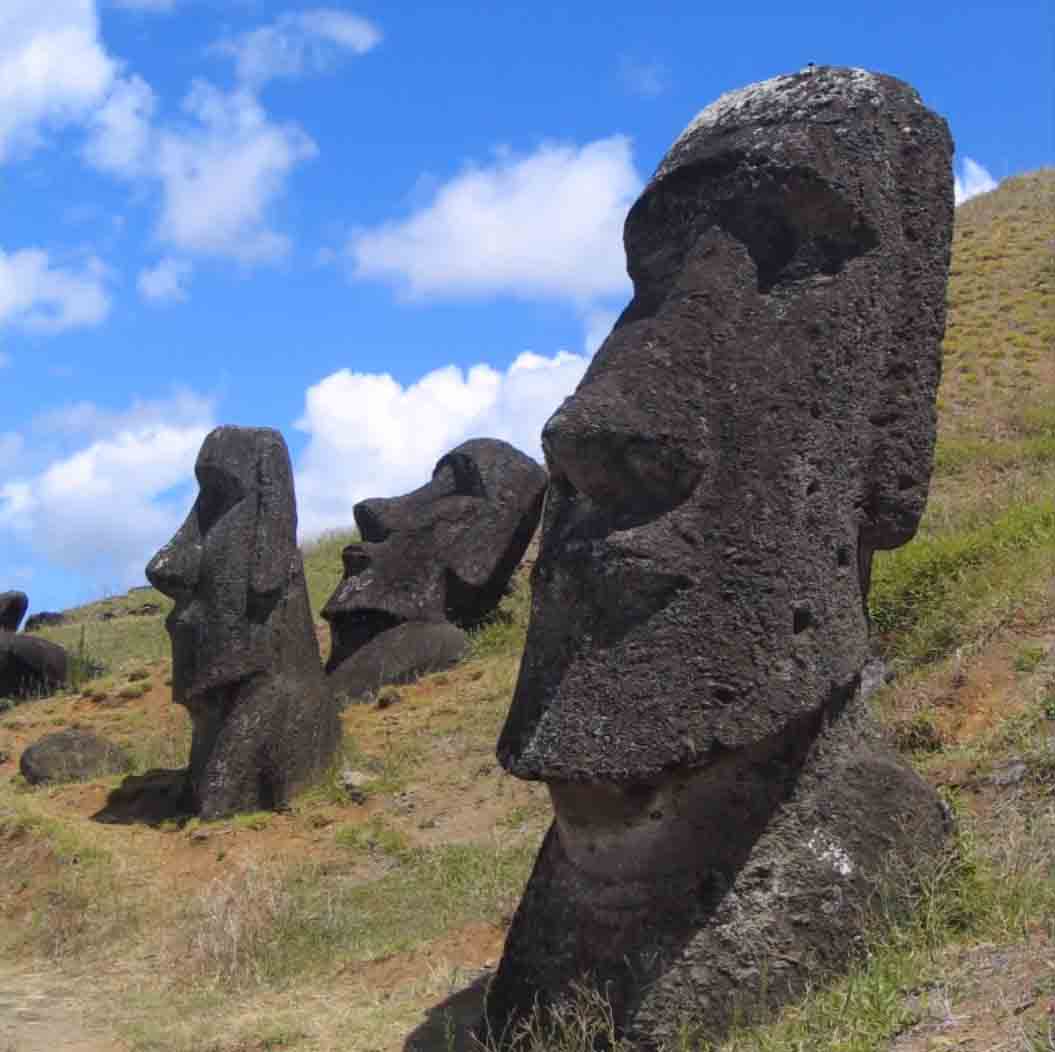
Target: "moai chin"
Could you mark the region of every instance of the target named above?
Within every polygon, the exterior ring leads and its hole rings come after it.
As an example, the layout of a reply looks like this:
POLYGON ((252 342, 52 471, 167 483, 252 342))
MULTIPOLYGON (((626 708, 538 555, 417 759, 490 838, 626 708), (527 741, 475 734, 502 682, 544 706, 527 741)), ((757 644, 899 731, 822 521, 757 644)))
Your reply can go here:
POLYGON ((861 70, 819 67, 729 93, 701 112, 672 147, 626 220, 625 241, 634 295, 579 386, 546 424, 543 441, 550 477, 525 655, 497 755, 510 773, 549 784, 555 815, 511 930, 489 1000, 485 1031, 507 1035, 535 1004, 567 997, 578 978, 599 984, 610 998, 620 1032, 639 1049, 653 1049, 691 1023, 710 1038, 721 1034, 734 1014, 777 1002, 845 963, 861 938, 863 913, 893 868, 925 863, 944 839, 945 817, 936 795, 886 748, 859 694, 868 641, 867 594, 873 552, 908 542, 919 524, 930 481, 953 210, 950 136, 945 125, 904 82, 861 70))
POLYGON ((281 807, 331 760, 340 734, 336 708, 323 677, 296 536, 296 511, 291 464, 286 446, 277 430, 220 426, 206 437, 194 467, 200 491, 188 517, 172 539, 151 560, 145 572, 152 585, 176 601, 166 623, 173 648, 173 699, 188 708, 193 727, 189 780, 195 810, 208 819, 243 811, 281 807))

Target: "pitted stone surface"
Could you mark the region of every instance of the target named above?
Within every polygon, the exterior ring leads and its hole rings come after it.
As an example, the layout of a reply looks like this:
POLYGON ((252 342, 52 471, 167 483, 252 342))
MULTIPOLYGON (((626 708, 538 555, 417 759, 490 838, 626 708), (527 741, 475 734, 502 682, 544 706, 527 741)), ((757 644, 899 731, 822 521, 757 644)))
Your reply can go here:
POLYGON ((322 612, 332 625, 333 645, 326 669, 341 689, 374 689, 382 683, 407 679, 417 665, 429 670, 450 665, 465 652, 464 640, 456 630, 472 628, 495 610, 537 527, 547 480, 545 472, 535 461, 502 440, 474 439, 457 446, 438 461, 431 480, 415 491, 396 498, 366 500, 355 506, 355 517, 362 541, 347 547, 343 554, 345 575, 322 612), (450 622, 445 631, 404 626, 438 626, 450 622), (370 657, 360 653, 370 644, 370 657), (388 634, 401 627, 399 636, 388 634))
POLYGON ((60 645, 36 636, 19 633, 0 631, 0 697, 21 697, 48 694, 65 683, 67 675, 67 655, 65 649, 60 645))
POLYGON ((194 806, 205 817, 284 806, 295 790, 316 775, 331 760, 340 734, 336 705, 324 681, 296 537, 296 512, 292 473, 287 447, 278 431, 221 426, 207 436, 196 462, 199 496, 178 533, 153 558, 145 571, 152 585, 176 601, 166 622, 173 648, 173 698, 189 710, 193 726, 189 780, 194 806))
POLYGON ((16 632, 28 608, 28 597, 24 592, 18 591, 0 592, 0 631, 16 632))
POLYGON ((867 596, 873 552, 910 540, 923 512, 931 470, 953 207, 949 130, 906 83, 867 71, 823 67, 734 92, 705 109, 678 140, 627 217, 625 239, 634 295, 578 387, 547 423, 542 437, 550 475, 527 643, 514 700, 497 748, 500 762, 515 775, 548 782, 556 816, 518 910, 488 1002, 488 1020, 496 1034, 541 1003, 565 996, 586 975, 609 993, 620 1033, 638 1049, 656 1049, 690 1019, 710 1039, 765 996, 774 1004, 844 963, 860 943, 862 919, 890 867, 926 865, 945 837, 945 816, 936 794, 887 750, 859 691, 868 652, 867 596))

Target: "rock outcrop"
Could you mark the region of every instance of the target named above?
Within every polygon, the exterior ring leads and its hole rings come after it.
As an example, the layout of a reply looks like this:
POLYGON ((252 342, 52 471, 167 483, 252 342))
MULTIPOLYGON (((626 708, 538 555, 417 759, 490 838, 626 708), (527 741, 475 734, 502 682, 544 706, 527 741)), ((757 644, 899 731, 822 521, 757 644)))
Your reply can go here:
POLYGON ((66 683, 68 666, 66 650, 60 645, 35 636, 12 632, 0 631, 0 697, 25 697, 49 694, 66 683))
POLYGON ((497 749, 500 762, 516 776, 548 782, 556 815, 511 928, 488 1002, 488 1026, 498 1036, 533 1009, 569 995, 580 977, 600 985, 611 999, 619 1032, 637 1049, 655 1049, 689 1025, 716 1039, 734 1016, 788 998, 853 955, 878 888, 895 907, 912 873, 936 856, 946 832, 946 816, 935 793, 889 751, 861 699, 861 673, 868 656, 867 594, 873 553, 909 541, 924 509, 931 470, 953 207, 950 137, 946 125, 901 81, 859 70, 823 67, 734 91, 705 109, 674 144, 627 218, 625 240, 634 295, 576 391, 547 422, 542 439, 551 479, 533 585, 532 617, 516 694, 497 749))
POLYGON ((26 748, 20 757, 20 772, 28 783, 33 785, 84 780, 127 770, 131 763, 127 754, 116 745, 88 731, 71 728, 46 735, 26 748))
POLYGON ((16 632, 28 608, 28 596, 22 591, 9 591, 0 594, 0 631, 16 632))
POLYGON ((397 498, 365 500, 353 509, 362 541, 343 551, 344 577, 322 612, 330 623, 333 643, 326 669, 336 690, 348 697, 374 690, 383 683, 403 682, 453 664, 463 656, 469 643, 465 632, 494 612, 537 527, 547 480, 545 471, 532 459, 499 439, 472 439, 441 457, 428 484, 397 498))
POLYGON ((197 812, 205 818, 286 806, 295 790, 310 781, 332 760, 339 738, 339 721, 332 692, 326 686, 311 618, 301 556, 296 544, 296 513, 292 471, 287 448, 280 434, 270 429, 220 427, 204 441, 195 469, 200 491, 188 517, 171 541, 154 556, 145 573, 152 584, 176 602, 166 621, 173 647, 173 699, 188 708, 193 728, 189 775, 190 795, 197 812))

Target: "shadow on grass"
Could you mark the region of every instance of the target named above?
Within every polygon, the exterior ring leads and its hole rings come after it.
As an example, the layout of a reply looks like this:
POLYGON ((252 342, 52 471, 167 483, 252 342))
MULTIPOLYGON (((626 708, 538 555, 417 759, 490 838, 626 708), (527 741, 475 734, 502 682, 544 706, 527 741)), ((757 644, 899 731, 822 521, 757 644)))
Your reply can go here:
POLYGON ((472 1036, 481 1020, 487 988, 492 976, 491 970, 487 970, 461 989, 451 994, 441 1002, 427 1010, 427 1018, 407 1037, 402 1052, 478 1052, 482 1047, 472 1036))
POLYGON ((103 807, 92 816, 93 820, 109 824, 142 824, 155 826, 167 821, 191 818, 193 813, 187 769, 164 769, 158 768, 139 775, 129 775, 109 794, 103 807))

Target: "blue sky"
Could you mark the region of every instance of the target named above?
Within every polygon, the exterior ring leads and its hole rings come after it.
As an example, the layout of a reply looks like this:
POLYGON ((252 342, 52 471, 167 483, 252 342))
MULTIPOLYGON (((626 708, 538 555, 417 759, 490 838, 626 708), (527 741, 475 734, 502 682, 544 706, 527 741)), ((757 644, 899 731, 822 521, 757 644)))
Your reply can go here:
POLYGON ((299 3, 294 0, 4 0, 0 6, 0 490, 0 587, 26 590, 33 610, 58 609, 142 582, 142 566, 184 516, 195 492, 191 467, 204 434, 219 422, 280 428, 295 459, 302 535, 348 525, 357 499, 401 492, 422 482, 445 449, 474 434, 503 436, 537 456, 540 426, 574 385, 629 294, 620 239, 624 214, 660 158, 693 115, 723 92, 815 62, 859 66, 905 78, 951 123, 960 197, 988 189, 1006 176, 1053 163, 1053 46, 1049 3, 937 4, 754 3, 716 12, 703 3, 470 4, 299 3))

